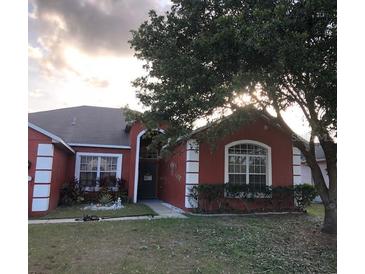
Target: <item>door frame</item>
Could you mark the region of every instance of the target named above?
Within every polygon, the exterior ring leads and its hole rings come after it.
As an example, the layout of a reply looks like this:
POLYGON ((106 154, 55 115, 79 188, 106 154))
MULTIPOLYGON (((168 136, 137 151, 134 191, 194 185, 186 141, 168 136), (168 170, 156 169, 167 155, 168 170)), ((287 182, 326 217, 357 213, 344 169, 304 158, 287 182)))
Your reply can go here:
MULTIPOLYGON (((148 131, 148 129, 144 129, 137 135, 136 140, 136 148, 135 161, 134 180, 134 188, 133 199, 133 203, 137 203, 138 184, 139 178, 139 165, 140 147, 141 139, 144 134, 148 131)), ((164 134, 165 131, 163 129, 159 128, 153 130, 158 131, 163 134, 164 134)))

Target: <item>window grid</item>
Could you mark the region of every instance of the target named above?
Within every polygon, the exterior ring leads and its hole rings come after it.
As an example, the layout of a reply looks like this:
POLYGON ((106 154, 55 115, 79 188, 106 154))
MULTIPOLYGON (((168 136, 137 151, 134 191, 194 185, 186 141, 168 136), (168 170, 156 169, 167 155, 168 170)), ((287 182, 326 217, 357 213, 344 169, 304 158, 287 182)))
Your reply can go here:
POLYGON ((83 154, 80 158, 80 171, 79 176, 80 182, 83 186, 90 187, 100 187, 99 180, 108 177, 116 177, 117 173, 117 168, 118 156, 84 156, 83 154))
POLYGON ((261 189, 261 186, 267 185, 267 151, 265 148, 252 144, 239 144, 228 148, 228 181, 231 183, 242 183, 244 184, 249 183, 254 185, 261 189))

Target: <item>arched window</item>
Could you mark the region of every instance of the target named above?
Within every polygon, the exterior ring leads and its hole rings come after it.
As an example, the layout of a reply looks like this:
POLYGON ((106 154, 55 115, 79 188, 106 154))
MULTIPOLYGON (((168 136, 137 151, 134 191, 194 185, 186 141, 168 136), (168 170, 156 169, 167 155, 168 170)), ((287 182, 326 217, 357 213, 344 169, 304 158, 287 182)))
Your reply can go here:
POLYGON ((271 148, 264 144, 255 141, 247 140, 239 140, 226 145, 225 150, 225 183, 250 184, 255 185, 255 188, 260 189, 260 186, 271 185, 271 148))

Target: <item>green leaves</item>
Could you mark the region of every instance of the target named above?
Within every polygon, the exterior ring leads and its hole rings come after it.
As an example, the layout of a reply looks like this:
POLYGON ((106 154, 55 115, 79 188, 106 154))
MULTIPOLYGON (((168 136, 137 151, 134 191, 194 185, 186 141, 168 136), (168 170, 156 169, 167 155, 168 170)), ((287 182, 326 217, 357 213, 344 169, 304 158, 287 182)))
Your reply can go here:
MULTIPOLYGON (((262 87, 259 103, 250 102, 260 109, 269 104, 279 111, 285 110, 289 105, 299 105, 305 113, 309 123, 317 135, 337 130, 336 62, 337 32, 336 2, 331 0, 291 1, 287 0, 271 1, 234 0, 216 1, 175 0, 170 12, 161 17, 151 10, 148 21, 144 22, 138 29, 132 32, 131 47, 136 51, 136 56, 146 62, 145 68, 149 76, 139 78, 134 82, 139 100, 153 112, 161 114, 176 128, 175 133, 186 130, 191 130, 196 120, 209 118, 220 109, 228 109, 236 94, 257 92, 257 84, 262 87)), ((158 117, 147 114, 150 119, 158 117)))

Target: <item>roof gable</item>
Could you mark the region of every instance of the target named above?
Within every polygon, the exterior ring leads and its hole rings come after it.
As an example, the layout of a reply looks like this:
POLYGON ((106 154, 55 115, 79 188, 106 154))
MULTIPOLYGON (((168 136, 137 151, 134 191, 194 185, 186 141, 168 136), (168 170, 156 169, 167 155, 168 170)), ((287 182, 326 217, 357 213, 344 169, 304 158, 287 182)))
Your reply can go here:
POLYGON ((126 122, 121 109, 117 108, 111 108, 87 106, 80 106, 33 113, 29 113, 28 117, 28 121, 37 126, 61 138, 66 142, 70 144, 87 144, 98 145, 121 146, 129 146, 129 134, 125 132, 126 122))
POLYGON ((66 144, 64 140, 63 140, 59 137, 37 126, 29 122, 28 123, 28 127, 29 127, 38 132, 41 133, 46 136, 52 139, 53 142, 61 143, 61 144, 73 153, 75 153, 75 151, 67 144, 66 144))

